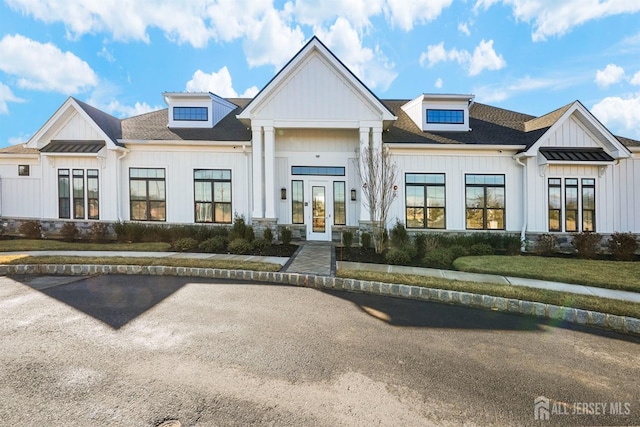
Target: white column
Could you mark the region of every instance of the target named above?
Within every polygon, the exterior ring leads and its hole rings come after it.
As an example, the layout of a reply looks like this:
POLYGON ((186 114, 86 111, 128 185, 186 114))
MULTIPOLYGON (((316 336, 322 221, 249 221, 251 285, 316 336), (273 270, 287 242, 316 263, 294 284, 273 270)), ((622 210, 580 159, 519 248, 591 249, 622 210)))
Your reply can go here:
POLYGON ((263 173, 262 162, 262 127, 257 126, 252 128, 252 160, 253 204, 252 218, 263 218, 263 199, 262 195, 263 181, 262 177, 263 173))
MULTIPOLYGON (((365 164, 363 160, 363 152, 369 148, 370 144, 370 132, 368 127, 361 127, 359 134, 359 169, 361 172, 361 174, 366 176, 366 172, 369 166, 365 164)), ((358 196, 360 203, 360 221, 370 221, 370 214, 368 206, 366 204, 366 199, 362 186, 358 192, 358 196)), ((364 179, 361 186, 368 185, 364 179)))
POLYGON ((274 128, 269 126, 264 128, 264 175, 265 197, 265 218, 276 218, 275 207, 275 177, 274 173, 275 165, 275 147, 274 128))

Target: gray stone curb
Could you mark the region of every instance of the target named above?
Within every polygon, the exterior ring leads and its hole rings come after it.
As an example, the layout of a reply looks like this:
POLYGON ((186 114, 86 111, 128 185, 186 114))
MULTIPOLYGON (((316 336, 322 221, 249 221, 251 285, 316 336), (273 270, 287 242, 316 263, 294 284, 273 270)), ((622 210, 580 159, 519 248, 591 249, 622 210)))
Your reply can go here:
POLYGON ((640 335, 640 319, 537 302, 524 301, 515 299, 448 290, 436 289, 400 284, 393 284, 338 277, 319 276, 308 274, 252 271, 246 270, 227 270, 211 268, 151 266, 109 265, 61 265, 41 264, 39 265, 0 265, 0 275, 83 275, 106 274, 158 275, 246 280, 278 283, 311 288, 347 291, 458 305, 533 316, 600 328, 631 335, 640 335))

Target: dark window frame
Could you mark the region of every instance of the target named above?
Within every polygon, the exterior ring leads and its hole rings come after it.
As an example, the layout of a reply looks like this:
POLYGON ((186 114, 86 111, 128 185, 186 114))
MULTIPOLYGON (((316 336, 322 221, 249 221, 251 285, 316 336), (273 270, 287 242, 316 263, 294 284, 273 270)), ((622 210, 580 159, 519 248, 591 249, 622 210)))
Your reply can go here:
POLYGON ((18 176, 30 176, 30 165, 18 165, 18 176))
POLYGON ((58 169, 58 217, 61 219, 71 219, 71 182, 70 171, 67 167, 62 169, 58 169), (66 191, 66 195, 64 194, 66 191))
POLYGON ((426 124, 465 124, 465 117, 464 110, 460 109, 426 109, 426 124))
POLYGON ((130 215, 130 219, 134 221, 166 222, 167 211, 166 206, 166 170, 163 168, 133 168, 129 168, 129 183, 130 215), (152 182, 163 182, 163 199, 150 199, 149 192, 149 184, 152 182), (145 182, 145 194, 144 198, 134 199, 131 190, 131 186, 132 182, 145 182), (134 210, 133 207, 134 202, 145 202, 145 218, 134 218, 133 215, 134 210), (155 174, 162 170, 162 176, 132 176, 132 171, 155 171, 155 174), (155 209, 161 209, 163 213, 161 217, 157 219, 153 217, 152 212, 155 209))
POLYGON ((581 213, 581 221, 582 231, 589 232, 596 232, 596 197, 595 178, 582 178, 580 183, 581 185, 580 193, 581 201, 581 205, 580 209, 581 213), (593 190, 593 209, 585 208, 585 204, 586 194, 585 190, 593 190), (591 216, 591 229, 587 230, 587 228, 585 225, 585 219, 587 216, 591 216), (591 215, 584 215, 588 213, 591 215))
POLYGON ((548 228, 549 232, 561 232, 563 227, 563 207, 562 186, 562 182, 560 178, 548 178, 548 185, 547 193, 548 201, 547 200, 548 207, 548 228), (552 208, 551 204, 552 190, 557 191, 560 198, 558 208, 552 208), (552 212, 557 214, 557 218, 558 224, 557 228, 552 228, 551 224, 552 216, 552 212))
POLYGON ((202 106, 177 106, 173 108, 173 121, 201 121, 205 122, 208 121, 209 113, 209 108, 202 106), (200 113, 204 111, 204 116, 200 113))
MULTIPOLYGON (((596 178, 556 177, 550 177, 547 183, 548 186, 547 193, 550 199, 550 188, 560 188, 560 198, 561 196, 559 213, 560 229, 554 229, 550 227, 550 216, 548 220, 548 232, 570 233, 579 232, 596 232, 597 228, 596 182, 596 178), (569 191, 575 192, 576 205, 576 209, 568 209, 567 196, 569 191), (592 190, 593 208, 585 208, 585 202, 588 190, 592 190), (575 219, 575 229, 568 229, 567 222, 571 220, 573 215, 575 219), (585 221, 587 217, 591 219, 591 227, 585 227, 585 221), (568 211, 571 214, 567 215, 568 211), (550 183, 554 181, 553 185, 550 183)), ((550 201, 548 200, 548 206, 550 206, 550 201)))
POLYGON ((72 187, 73 219, 85 219, 85 212, 86 208, 85 201, 85 173, 84 169, 72 169, 72 187))
POLYGON ((483 174, 471 173, 469 174, 465 174, 465 229, 470 230, 482 230, 486 231, 495 230, 506 230, 506 178, 505 174, 483 174), (468 199, 467 195, 470 188, 483 188, 483 206, 470 208, 467 204, 468 199), (501 208, 497 207, 487 207, 487 194, 488 190, 493 188, 502 189, 503 195, 503 203, 501 208), (502 227, 498 228, 488 228, 489 218, 489 211, 502 211, 502 227), (480 210, 482 211, 482 228, 473 228, 469 227, 469 212, 480 210), (502 177, 502 183, 469 183, 468 179, 472 177, 481 177, 485 180, 489 177, 502 177))
POLYGON ((345 176, 345 172, 346 168, 338 166, 291 166, 291 175, 298 176, 310 176, 308 175, 317 176, 345 176))
POLYGON ((405 224, 408 229, 429 229, 442 230, 446 229, 446 173, 405 173, 405 224), (407 191, 409 187, 418 188, 422 187, 423 193, 423 205, 419 206, 409 205, 407 191), (444 202, 443 206, 433 206, 429 205, 429 188, 433 188, 442 188, 444 198, 444 202), (415 227, 410 225, 408 213, 409 209, 423 209, 423 223, 421 227, 415 227), (443 227, 438 227, 430 226, 428 218, 431 209, 441 209, 443 212, 443 227), (442 182, 436 182, 437 180, 430 182, 409 182, 409 176, 426 176, 436 178, 442 178, 442 182))
POLYGON ((346 209, 347 202, 346 187, 346 181, 333 181, 333 209, 334 225, 346 225, 347 214, 346 209), (342 190, 343 201, 337 201, 336 196, 336 185, 342 184, 342 190), (342 212, 339 212, 335 207, 341 205, 342 207, 342 212), (338 222, 338 214, 343 215, 343 219, 338 222))
POLYGON ((86 173, 86 177, 87 211, 87 219, 96 220, 100 218, 99 198, 100 190, 99 173, 99 169, 87 169, 86 173), (91 189, 94 184, 95 186, 95 196, 91 189))
POLYGON ((564 181, 565 188, 564 189, 564 218, 565 216, 564 226, 565 232, 578 232, 580 227, 579 222, 580 222, 579 215, 579 203, 580 193, 578 184, 579 180, 576 178, 565 178, 564 181), (570 199, 568 194, 570 190, 575 190, 575 209, 569 209, 569 201, 570 199), (571 220, 572 215, 569 213, 573 214, 573 218, 575 223, 575 228, 571 229, 568 226, 570 220, 571 220))
POLYGON ((233 198, 232 179, 232 171, 229 169, 194 169, 194 222, 199 223, 231 224, 233 220, 231 212, 233 212, 232 205, 233 198), (197 183, 206 183, 210 184, 211 197, 211 201, 205 200, 198 200, 196 188, 197 183), (216 201, 216 184, 226 184, 229 183, 229 202, 223 201, 216 201), (198 204, 210 204, 211 214, 211 221, 198 219, 198 204), (217 218, 218 206, 228 206, 228 209, 223 209, 224 212, 230 212, 227 220, 224 219, 224 214, 222 219, 217 218), (212 177, 201 178, 197 178, 198 172, 211 172, 212 177), (217 177, 213 176, 221 172, 221 176, 217 177))
POLYGON ((304 224, 305 219, 304 216, 304 180, 291 180, 291 194, 292 224, 304 224), (299 186, 300 194, 300 198, 301 199, 297 200, 296 186, 300 185, 299 186), (296 212, 296 209, 299 209, 299 212, 296 212))

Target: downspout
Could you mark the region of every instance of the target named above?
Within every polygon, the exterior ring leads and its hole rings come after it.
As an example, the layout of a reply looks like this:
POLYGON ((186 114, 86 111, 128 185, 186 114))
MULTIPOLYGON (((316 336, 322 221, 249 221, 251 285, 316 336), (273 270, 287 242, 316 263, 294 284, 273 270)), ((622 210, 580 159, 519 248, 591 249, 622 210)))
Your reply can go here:
MULTIPOLYGON (((245 156, 246 180, 246 195, 245 200, 247 200, 247 212, 251 213, 251 206, 252 196, 250 192, 250 187, 252 178, 252 174, 249 174, 249 154, 246 150, 246 144, 242 144, 242 149, 245 156)), ((251 217, 250 213, 248 216, 251 217)), ((250 221, 250 218, 247 220, 250 221)))
POLYGON ((528 198, 527 191, 527 187, 528 177, 526 165, 520 157, 515 156, 513 157, 517 164, 523 167, 523 177, 522 181, 523 185, 522 191, 523 203, 522 207, 523 209, 523 223, 521 231, 520 239, 521 243, 521 252, 526 252, 526 234, 528 219, 528 215, 527 202, 528 198))
POLYGON ((117 159, 116 166, 116 182, 117 186, 116 191, 116 201, 117 217, 119 223, 123 221, 122 217, 121 208, 121 180, 122 182, 121 175, 121 160, 129 154, 130 150, 126 149, 117 159))

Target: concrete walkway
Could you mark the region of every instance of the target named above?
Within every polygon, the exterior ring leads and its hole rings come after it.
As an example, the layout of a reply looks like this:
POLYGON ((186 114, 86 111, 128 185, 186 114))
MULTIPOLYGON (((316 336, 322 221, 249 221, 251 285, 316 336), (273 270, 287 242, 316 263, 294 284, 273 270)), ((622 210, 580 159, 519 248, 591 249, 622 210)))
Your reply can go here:
POLYGON ((516 286, 558 291, 640 303, 640 293, 616 290, 580 285, 532 279, 426 268, 346 262, 336 262, 332 244, 325 243, 307 243, 301 245, 300 249, 290 258, 283 257, 219 254, 169 252, 130 252, 108 251, 44 251, 0 252, 0 255, 10 255, 23 254, 31 256, 76 256, 99 257, 133 257, 208 259, 264 262, 282 265, 282 272, 328 276, 335 276, 336 269, 387 272, 437 277, 454 280, 504 284, 516 286))

